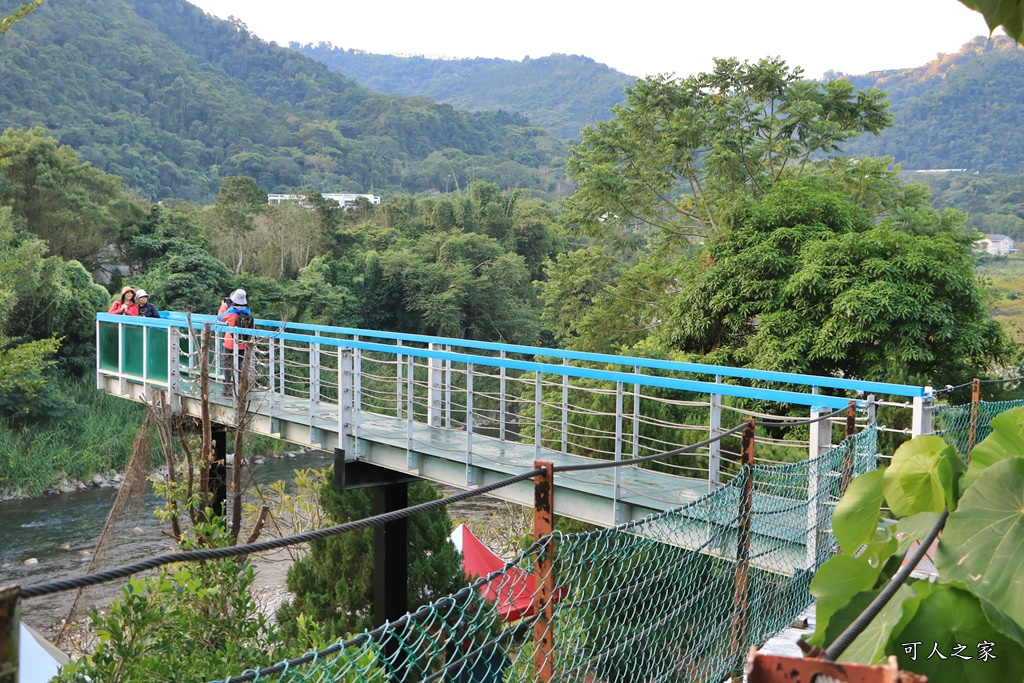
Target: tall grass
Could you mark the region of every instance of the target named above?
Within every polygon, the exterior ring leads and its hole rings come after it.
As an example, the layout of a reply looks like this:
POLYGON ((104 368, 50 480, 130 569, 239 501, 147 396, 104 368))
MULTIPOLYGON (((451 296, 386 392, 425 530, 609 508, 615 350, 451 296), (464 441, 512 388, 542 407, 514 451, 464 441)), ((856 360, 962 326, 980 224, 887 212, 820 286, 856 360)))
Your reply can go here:
POLYGON ((55 387, 57 394, 81 408, 74 415, 57 421, 23 426, 0 420, 0 488, 17 491, 27 495, 39 495, 50 485, 64 479, 75 480, 90 479, 93 475, 122 469, 130 458, 132 442, 145 416, 145 408, 139 404, 107 396, 96 390, 91 376, 78 380, 58 380, 55 387))
MULTIPOLYGON (((0 420, 0 489, 35 497, 63 479, 88 481, 97 473, 104 474, 123 470, 131 456, 133 441, 145 417, 146 409, 143 405, 107 395, 95 389, 92 376, 78 380, 63 379, 56 382, 56 394, 80 407, 72 417, 40 424, 18 425, 10 421, 0 420)), ((249 434, 246 438, 246 458, 280 452, 287 446, 283 441, 260 435, 249 434)), ((155 434, 152 440, 153 466, 164 463, 155 434)))

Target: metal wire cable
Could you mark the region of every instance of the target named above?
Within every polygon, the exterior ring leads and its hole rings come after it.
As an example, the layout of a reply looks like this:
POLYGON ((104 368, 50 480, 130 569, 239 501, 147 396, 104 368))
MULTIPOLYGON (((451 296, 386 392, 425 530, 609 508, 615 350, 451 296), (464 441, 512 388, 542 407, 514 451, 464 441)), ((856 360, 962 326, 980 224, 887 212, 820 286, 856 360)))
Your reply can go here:
MULTIPOLYGON (((655 461, 672 456, 690 453, 695 450, 711 444, 746 428, 749 422, 745 422, 715 436, 697 443, 654 455, 615 461, 608 461, 579 465, 560 465, 553 468, 554 473, 575 472, 631 465, 655 461)), ((788 423, 760 423, 753 421, 755 426, 772 427, 808 425, 825 420, 845 410, 845 407, 829 413, 804 421, 788 423)))
POLYGON ((191 561, 213 560, 255 553, 299 544, 404 519, 415 514, 484 494, 534 477, 543 473, 543 469, 537 469, 468 491, 407 508, 289 537, 225 548, 217 548, 176 552, 153 557, 143 561, 75 578, 42 583, 21 588, 22 598, 39 597, 55 593, 103 583, 168 564, 191 561))

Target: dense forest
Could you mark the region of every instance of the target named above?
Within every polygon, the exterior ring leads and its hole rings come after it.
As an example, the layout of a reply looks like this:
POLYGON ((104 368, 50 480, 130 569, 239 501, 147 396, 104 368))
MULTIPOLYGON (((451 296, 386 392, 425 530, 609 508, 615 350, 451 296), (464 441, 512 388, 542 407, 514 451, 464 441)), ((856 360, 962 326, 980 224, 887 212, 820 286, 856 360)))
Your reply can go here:
MULTIPOLYGON (((243 24, 215 19, 188 3, 175 0, 72 0, 47 3, 0 38, 3 86, 0 90, 0 128, 40 126, 97 168, 121 177, 127 185, 153 200, 173 197, 209 202, 226 176, 253 176, 268 192, 304 188, 326 191, 383 192, 447 191, 481 179, 506 187, 530 187, 546 193, 565 193, 562 143, 521 116, 500 111, 468 113, 426 99, 374 93, 307 57, 254 37, 243 24)), ((18 0, 0 0, 0 15, 18 8, 18 0)))
POLYGON ((291 47, 376 91, 412 96, 421 95, 471 111, 500 109, 524 114, 533 123, 564 139, 578 138, 582 128, 596 121, 610 119, 612 107, 624 100, 624 88, 633 84, 636 78, 617 71, 584 56, 556 54, 538 58, 525 57, 522 61, 487 58, 461 59, 437 59, 418 56, 381 55, 333 46, 329 43, 305 44, 292 43, 291 47))
POLYGON ((845 146, 848 153, 892 156, 907 169, 963 168, 984 173, 1024 173, 1024 138, 1019 134, 1024 96, 1020 84, 1024 79, 1024 54, 1014 41, 1003 35, 988 39, 980 37, 967 43, 956 53, 941 56, 924 66, 851 76, 832 73, 827 76, 848 78, 857 88, 876 87, 885 90, 891 99, 895 125, 877 137, 860 137, 845 146))

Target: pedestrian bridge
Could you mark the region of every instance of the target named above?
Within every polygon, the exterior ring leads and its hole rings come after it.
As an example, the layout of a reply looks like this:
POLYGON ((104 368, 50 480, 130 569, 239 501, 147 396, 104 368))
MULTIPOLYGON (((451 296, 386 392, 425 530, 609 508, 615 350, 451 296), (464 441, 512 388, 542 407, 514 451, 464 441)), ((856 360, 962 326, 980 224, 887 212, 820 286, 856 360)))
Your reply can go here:
MULTIPOLYGON (((200 417, 200 349, 207 334, 212 420, 232 428, 244 419, 249 430, 313 448, 343 452, 346 461, 358 461, 463 489, 490 484, 533 469, 536 460, 569 466, 647 456, 707 440, 751 417, 776 425, 758 432, 755 464, 764 465, 817 458, 843 437, 833 437, 833 420, 790 428, 784 426, 855 404, 859 426, 873 425, 875 405, 905 406, 913 434, 930 433, 931 388, 445 338, 263 320, 251 332, 251 390, 239 397, 222 394, 226 367, 246 361, 222 351, 222 338, 228 328, 211 316, 171 313, 159 319, 101 314, 97 316, 97 386, 109 394, 143 402, 165 391, 175 412, 200 417)), ((607 527, 638 520, 690 503, 725 485, 742 470, 739 434, 655 463, 559 474, 556 480, 555 513, 607 527)), ((817 506, 807 504, 820 486, 806 477, 789 493, 764 494, 756 507, 792 509, 794 500, 805 507, 809 524, 793 528, 765 524, 754 530, 753 543, 776 549, 773 570, 789 574, 814 565, 817 506)), ((495 491, 494 496, 530 507, 535 502, 532 483, 523 482, 495 491)), ((693 527, 713 527, 717 520, 695 517, 693 527)))

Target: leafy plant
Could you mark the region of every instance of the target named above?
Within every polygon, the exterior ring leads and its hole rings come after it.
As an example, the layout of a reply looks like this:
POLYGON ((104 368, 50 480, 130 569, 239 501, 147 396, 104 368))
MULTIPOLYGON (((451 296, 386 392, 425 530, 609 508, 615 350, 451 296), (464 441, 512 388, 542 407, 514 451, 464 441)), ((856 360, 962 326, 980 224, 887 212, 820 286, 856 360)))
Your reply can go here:
POLYGON ((993 433, 976 447, 966 469, 951 447, 934 435, 918 437, 898 448, 888 469, 864 474, 854 479, 836 509, 832 524, 842 551, 823 565, 810 585, 817 602, 817 629, 809 642, 824 647, 846 629, 892 578, 912 544, 923 539, 945 508, 951 509, 939 542, 935 562, 939 572, 938 580, 909 579, 841 656, 840 661, 882 662, 887 655, 896 654, 901 669, 928 675, 930 681, 1021 681, 1024 670, 1024 594, 1019 590, 1024 578, 1024 407, 1007 411, 991 421, 993 433), (885 502, 898 520, 879 528, 877 522, 885 502))

